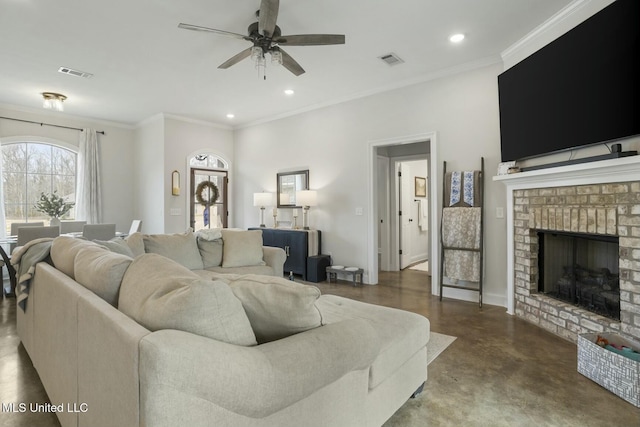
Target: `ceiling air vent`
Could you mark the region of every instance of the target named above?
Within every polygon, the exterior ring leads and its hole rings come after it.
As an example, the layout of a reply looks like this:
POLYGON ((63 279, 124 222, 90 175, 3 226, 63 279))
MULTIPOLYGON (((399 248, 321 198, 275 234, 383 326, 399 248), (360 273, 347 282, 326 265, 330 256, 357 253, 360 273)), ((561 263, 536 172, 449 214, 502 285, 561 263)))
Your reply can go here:
POLYGON ((404 61, 394 53, 390 53, 379 57, 379 59, 380 59, 388 65, 390 66, 394 66, 399 64, 404 63, 404 61))
POLYGON ((79 77, 88 78, 92 78, 93 74, 76 70, 66 67, 60 67, 58 71, 58 72, 69 75, 79 77))

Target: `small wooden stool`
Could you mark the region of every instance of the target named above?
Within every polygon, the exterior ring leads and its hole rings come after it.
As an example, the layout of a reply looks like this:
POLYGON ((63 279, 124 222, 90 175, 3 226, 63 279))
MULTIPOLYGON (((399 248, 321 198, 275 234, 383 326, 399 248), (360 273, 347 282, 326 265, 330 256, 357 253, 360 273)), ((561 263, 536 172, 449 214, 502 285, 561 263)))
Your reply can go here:
POLYGON ((360 285, 364 284, 363 283, 363 274, 364 270, 361 268, 350 269, 342 268, 335 268, 331 266, 326 267, 327 280, 330 284, 333 278, 336 282, 336 284, 338 279, 337 276, 338 273, 343 273, 351 276, 352 281, 354 286, 358 285, 357 284, 357 279, 359 276, 360 285))

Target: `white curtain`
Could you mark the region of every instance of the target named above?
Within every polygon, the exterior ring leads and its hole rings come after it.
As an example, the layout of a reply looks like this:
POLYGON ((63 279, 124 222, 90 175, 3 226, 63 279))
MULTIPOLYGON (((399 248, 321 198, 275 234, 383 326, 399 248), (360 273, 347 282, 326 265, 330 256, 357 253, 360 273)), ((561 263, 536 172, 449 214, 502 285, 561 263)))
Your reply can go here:
POLYGON ((0 143, 0 238, 6 237, 6 226, 5 205, 3 188, 2 169, 3 158, 2 155, 2 146, 0 143))
POLYGON ((100 159, 97 135, 95 129, 85 128, 80 134, 78 158, 78 174, 77 178, 75 216, 77 220, 86 220, 90 225, 102 222, 102 202, 100 172, 100 159))

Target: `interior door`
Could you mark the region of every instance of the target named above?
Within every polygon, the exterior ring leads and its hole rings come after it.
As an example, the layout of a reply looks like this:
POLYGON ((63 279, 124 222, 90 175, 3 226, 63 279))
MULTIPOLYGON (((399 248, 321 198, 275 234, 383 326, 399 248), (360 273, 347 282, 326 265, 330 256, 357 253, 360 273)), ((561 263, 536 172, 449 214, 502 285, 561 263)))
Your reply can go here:
POLYGON ((190 222, 191 226, 194 230, 198 230, 208 228, 226 228, 228 223, 228 207, 227 203, 228 197, 228 172, 225 170, 215 170, 191 168, 190 222), (214 185, 218 192, 218 197, 212 201, 214 191, 212 185, 202 184, 206 182, 214 185), (197 192, 201 188, 200 197, 205 203, 199 202, 197 192))
POLYGON ((379 270, 386 271, 390 271, 390 253, 389 200, 389 157, 378 156, 377 169, 377 190, 378 224, 378 254, 379 258, 378 262, 379 270))
POLYGON ((399 267, 401 271, 411 263, 411 232, 413 221, 411 183, 411 174, 410 170, 405 163, 399 163, 400 167, 399 182, 399 201, 400 211, 399 222, 400 226, 399 239, 399 267))

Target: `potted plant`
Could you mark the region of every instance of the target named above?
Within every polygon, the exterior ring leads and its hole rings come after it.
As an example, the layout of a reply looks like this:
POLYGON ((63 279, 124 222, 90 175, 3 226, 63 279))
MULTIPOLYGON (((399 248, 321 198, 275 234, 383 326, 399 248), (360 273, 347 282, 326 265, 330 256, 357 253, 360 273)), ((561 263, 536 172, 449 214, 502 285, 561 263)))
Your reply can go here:
POLYGON ((75 203, 71 202, 66 202, 64 198, 58 195, 57 194, 57 190, 49 194, 42 193, 39 200, 33 207, 38 211, 47 214, 50 218, 50 225, 60 225, 60 217, 64 215, 74 207, 75 203))

